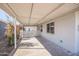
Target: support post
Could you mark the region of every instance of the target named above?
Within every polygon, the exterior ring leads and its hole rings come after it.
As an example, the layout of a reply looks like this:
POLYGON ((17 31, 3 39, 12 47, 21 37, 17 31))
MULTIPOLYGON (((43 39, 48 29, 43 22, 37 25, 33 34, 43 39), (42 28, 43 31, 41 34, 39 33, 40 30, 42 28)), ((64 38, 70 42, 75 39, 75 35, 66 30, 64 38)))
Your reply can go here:
POLYGON ((14 25, 14 46, 16 49, 16 38, 17 40, 16 35, 16 18, 15 16, 14 25))

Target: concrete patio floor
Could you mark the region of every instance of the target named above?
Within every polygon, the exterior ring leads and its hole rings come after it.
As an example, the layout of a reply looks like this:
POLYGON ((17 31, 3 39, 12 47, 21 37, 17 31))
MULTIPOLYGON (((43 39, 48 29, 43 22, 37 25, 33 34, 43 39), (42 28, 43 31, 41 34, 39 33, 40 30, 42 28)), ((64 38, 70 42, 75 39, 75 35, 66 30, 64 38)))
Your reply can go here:
POLYGON ((67 50, 59 46, 55 43, 49 40, 48 40, 41 36, 37 37, 36 37, 41 43, 41 45, 42 43, 44 47, 50 52, 52 56, 73 56, 74 54, 67 50))
POLYGON ((20 43, 18 48, 14 54, 14 56, 51 56, 51 55, 45 48, 38 40, 37 38, 33 37, 31 38, 23 38, 21 42, 20 43))

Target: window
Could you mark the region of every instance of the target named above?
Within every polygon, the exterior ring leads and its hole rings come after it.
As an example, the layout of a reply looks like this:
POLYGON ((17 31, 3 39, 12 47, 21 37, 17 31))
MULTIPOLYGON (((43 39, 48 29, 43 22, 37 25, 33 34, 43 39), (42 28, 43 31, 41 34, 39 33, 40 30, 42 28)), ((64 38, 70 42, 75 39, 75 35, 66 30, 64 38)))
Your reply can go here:
POLYGON ((54 22, 47 24, 47 32, 50 33, 54 33, 52 34, 56 33, 54 31, 54 22))

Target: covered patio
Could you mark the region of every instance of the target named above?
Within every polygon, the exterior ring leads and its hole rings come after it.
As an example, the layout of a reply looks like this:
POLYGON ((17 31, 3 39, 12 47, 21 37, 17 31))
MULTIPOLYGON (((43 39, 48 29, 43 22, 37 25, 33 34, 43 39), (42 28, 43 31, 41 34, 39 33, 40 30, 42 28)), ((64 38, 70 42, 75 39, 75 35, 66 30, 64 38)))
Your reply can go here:
POLYGON ((0 9, 6 12, 7 14, 3 17, 7 17, 6 18, 4 18, 8 20, 10 25, 12 25, 11 28, 12 26, 12 31, 13 41, 11 43, 13 46, 13 50, 7 55, 20 56, 62 56, 77 55, 79 54, 79 50, 78 46, 79 42, 79 36, 78 38, 79 32, 78 33, 79 23, 79 4, 77 3, 4 3, 0 4, 0 9), (17 22, 18 20, 18 24, 17 26, 17 22), (10 21, 11 20, 13 21, 10 21))

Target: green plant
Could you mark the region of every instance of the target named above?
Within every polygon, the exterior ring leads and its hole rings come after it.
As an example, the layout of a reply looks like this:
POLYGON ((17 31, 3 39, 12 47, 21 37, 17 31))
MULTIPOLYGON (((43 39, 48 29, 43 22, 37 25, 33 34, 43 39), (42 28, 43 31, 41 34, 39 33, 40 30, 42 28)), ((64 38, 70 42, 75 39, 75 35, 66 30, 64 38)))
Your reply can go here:
POLYGON ((9 46, 13 46, 14 44, 14 34, 11 35, 13 36, 9 36, 8 39, 8 44, 9 46))

